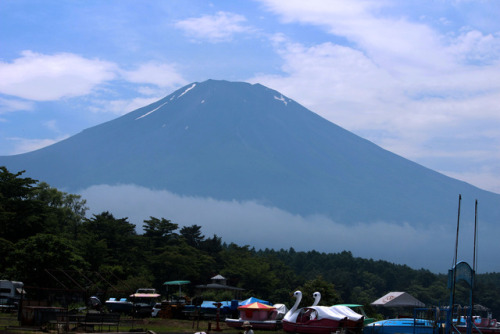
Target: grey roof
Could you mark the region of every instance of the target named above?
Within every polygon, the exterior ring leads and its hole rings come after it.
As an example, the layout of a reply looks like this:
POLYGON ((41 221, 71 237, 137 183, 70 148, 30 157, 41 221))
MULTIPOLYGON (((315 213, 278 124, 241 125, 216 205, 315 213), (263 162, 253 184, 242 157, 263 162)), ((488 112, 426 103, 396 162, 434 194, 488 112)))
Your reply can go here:
POLYGON ((213 280, 222 280, 226 279, 226 278, 219 274, 211 278, 213 280))
POLYGON ((377 306, 392 307, 422 307, 426 305, 411 295, 405 292, 391 292, 371 303, 371 305, 377 306))

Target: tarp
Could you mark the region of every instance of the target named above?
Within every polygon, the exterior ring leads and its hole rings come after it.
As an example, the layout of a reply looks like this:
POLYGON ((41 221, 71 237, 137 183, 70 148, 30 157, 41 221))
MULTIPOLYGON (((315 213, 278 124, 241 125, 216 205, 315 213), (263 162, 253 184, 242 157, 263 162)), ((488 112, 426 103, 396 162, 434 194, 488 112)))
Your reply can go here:
POLYGON ((265 304, 257 302, 255 302, 250 304, 239 306, 238 309, 241 310, 250 310, 248 309, 257 310, 261 310, 272 311, 276 309, 274 306, 272 306, 265 304))
MULTIPOLYGON (((218 303, 215 301, 203 301, 200 307, 203 309, 215 309, 217 308, 215 304, 216 303, 218 303)), ((219 307, 222 308, 227 307, 231 307, 231 301, 222 301, 219 303, 223 304, 219 307)))
POLYGON ((335 310, 337 313, 345 315, 348 319, 355 321, 361 320, 360 319, 364 316, 354 311, 350 308, 348 306, 342 305, 334 305, 336 306, 332 306, 331 309, 335 310))
POLYGON ((273 306, 276 308, 277 312, 276 320, 282 320, 284 316, 288 311, 288 309, 285 304, 284 304, 278 303, 280 304, 274 304, 273 306))
POLYGON ((311 306, 303 309, 306 310, 310 309, 314 310, 316 314, 311 314, 311 318, 319 320, 324 319, 329 319, 339 321, 348 318, 349 320, 358 321, 364 316, 358 314, 347 307, 343 306, 334 306, 330 307, 324 306, 311 306))
POLYGON ((394 307, 422 307, 426 305, 406 292, 391 292, 371 303, 371 305, 375 306, 394 307))
POLYGON ((239 306, 251 304, 256 302, 268 305, 271 305, 271 303, 267 301, 259 299, 254 297, 251 297, 247 299, 240 302, 239 301, 239 306))

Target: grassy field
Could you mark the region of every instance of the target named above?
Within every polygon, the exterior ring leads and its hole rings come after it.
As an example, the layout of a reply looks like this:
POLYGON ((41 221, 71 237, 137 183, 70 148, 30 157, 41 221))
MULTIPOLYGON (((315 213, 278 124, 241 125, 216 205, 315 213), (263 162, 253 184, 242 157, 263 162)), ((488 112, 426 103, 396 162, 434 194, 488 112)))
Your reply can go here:
MULTIPOLYGON (((120 319, 119 331, 124 332, 139 331, 144 332, 149 330, 159 334, 179 334, 201 332, 208 332, 209 326, 211 327, 211 333, 218 333, 217 329, 217 325, 215 321, 200 320, 200 321, 156 318, 136 319, 125 316, 120 319)), ((23 328, 19 326, 16 314, 2 313, 0 316, 0 334, 7 333, 12 333, 23 334, 46 333, 50 331, 46 328, 40 331, 40 328, 23 328)), ((225 322, 220 322, 218 327, 222 330, 221 333, 232 334, 238 334, 244 331, 226 326, 225 322)), ((272 334, 283 334, 283 331, 260 331, 272 334)), ((259 331, 254 331, 258 334, 259 331)), ((58 332, 54 330, 53 333, 58 332)))

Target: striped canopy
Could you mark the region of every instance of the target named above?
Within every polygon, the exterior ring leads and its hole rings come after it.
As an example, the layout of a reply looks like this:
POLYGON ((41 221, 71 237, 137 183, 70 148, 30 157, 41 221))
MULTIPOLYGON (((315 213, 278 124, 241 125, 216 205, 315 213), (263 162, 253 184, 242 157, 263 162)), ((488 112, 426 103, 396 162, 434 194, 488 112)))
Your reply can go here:
POLYGON ((260 303, 261 302, 255 302, 247 305, 243 305, 238 307, 239 310, 251 310, 249 309, 256 310, 267 310, 271 311, 275 309, 277 309, 273 306, 272 306, 260 303))

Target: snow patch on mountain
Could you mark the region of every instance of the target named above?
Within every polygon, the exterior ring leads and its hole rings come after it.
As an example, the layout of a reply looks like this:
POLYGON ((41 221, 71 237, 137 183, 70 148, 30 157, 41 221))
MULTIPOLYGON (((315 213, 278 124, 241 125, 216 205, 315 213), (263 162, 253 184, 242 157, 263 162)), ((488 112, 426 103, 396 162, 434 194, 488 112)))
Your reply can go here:
POLYGON ((191 90, 196 86, 196 83, 193 83, 192 86, 191 86, 185 90, 182 94, 180 94, 178 98, 182 97, 184 95, 191 90))
POLYGON ((283 96, 282 94, 280 97, 274 96, 274 100, 275 99, 279 101, 282 101, 285 105, 286 106, 288 102, 283 96))
POLYGON ((143 118, 149 115, 162 107, 168 103, 168 101, 167 101, 156 108, 140 116, 135 119, 136 120, 143 118))

